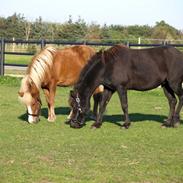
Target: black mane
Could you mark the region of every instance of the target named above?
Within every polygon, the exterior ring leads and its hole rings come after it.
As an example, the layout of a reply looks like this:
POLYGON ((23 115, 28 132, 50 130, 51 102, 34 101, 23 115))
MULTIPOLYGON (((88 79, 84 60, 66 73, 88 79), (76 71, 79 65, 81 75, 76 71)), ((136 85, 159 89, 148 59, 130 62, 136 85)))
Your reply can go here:
POLYGON ((74 89, 78 89, 83 82, 86 76, 93 68, 98 62, 106 62, 106 63, 111 60, 112 61, 119 57, 120 56, 119 54, 121 49, 129 49, 126 46, 118 44, 119 45, 116 45, 106 50, 107 51, 101 50, 91 57, 91 58, 86 65, 85 65, 80 74, 78 81, 74 87, 74 89))
POLYGON ((75 84, 74 89, 77 90, 83 82, 85 79, 85 78, 88 74, 99 61, 101 61, 101 58, 103 50, 100 50, 100 51, 96 53, 96 54, 92 56, 88 62, 84 67, 81 72, 77 83, 75 84))

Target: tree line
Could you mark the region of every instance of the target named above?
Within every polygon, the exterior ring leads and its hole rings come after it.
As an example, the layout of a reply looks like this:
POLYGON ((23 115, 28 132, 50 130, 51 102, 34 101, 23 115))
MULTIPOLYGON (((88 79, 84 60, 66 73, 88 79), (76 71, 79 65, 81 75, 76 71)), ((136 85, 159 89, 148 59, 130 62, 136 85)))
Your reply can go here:
POLYGON ((94 22, 87 24, 85 20, 80 17, 74 22, 71 15, 66 22, 62 23, 56 23, 43 21, 42 17, 37 18, 35 21, 31 21, 27 20, 24 16, 20 14, 15 13, 8 17, 0 17, 0 37, 7 39, 18 39, 33 40, 42 39, 54 41, 55 40, 80 41, 116 42, 133 40, 133 42, 139 38, 146 40, 146 44, 152 40, 156 41, 157 39, 166 40, 179 40, 183 39, 183 31, 179 30, 163 21, 156 22, 155 26, 143 25, 132 25, 128 26, 120 25, 100 25, 94 22))

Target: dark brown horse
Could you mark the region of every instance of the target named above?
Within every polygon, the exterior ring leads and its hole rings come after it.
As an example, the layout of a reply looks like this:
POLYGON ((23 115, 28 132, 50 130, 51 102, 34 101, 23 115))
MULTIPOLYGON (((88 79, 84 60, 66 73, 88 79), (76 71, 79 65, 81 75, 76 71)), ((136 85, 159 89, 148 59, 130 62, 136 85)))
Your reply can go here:
POLYGON ((70 95, 70 99, 72 102, 73 112, 70 125, 75 128, 79 128, 83 126, 85 119, 85 114, 88 110, 90 96, 98 85, 103 84, 105 88, 102 101, 100 105, 99 114, 96 121, 92 126, 96 129, 102 125, 102 117, 105 110, 106 106, 114 92, 117 91, 121 102, 121 106, 124 113, 125 123, 122 125, 127 129, 130 125, 130 121, 128 111, 127 90, 137 90, 141 91, 150 90, 159 86, 162 86, 165 94, 168 100, 170 109, 168 118, 162 126, 175 127, 180 123, 180 113, 183 103, 183 91, 182 87, 183 75, 183 54, 174 47, 161 47, 138 50, 130 49, 120 45, 112 47, 106 51, 101 51, 94 55, 89 62, 84 68, 76 85, 70 95), (178 96, 179 102, 176 109, 177 100, 175 94, 178 96))
POLYGON ((39 118, 40 108, 41 108, 40 91, 41 87, 43 89, 45 94, 48 107, 48 121, 54 121, 56 118, 54 108, 54 101, 56 89, 57 86, 71 86, 76 83, 77 80, 81 71, 84 66, 95 52, 95 50, 88 46, 83 45, 79 46, 75 46, 67 48, 60 50, 53 47, 47 47, 44 49, 37 55, 33 58, 28 68, 25 76, 22 80, 22 83, 19 92, 19 97, 22 102, 26 105, 28 113, 28 122, 31 123, 37 122, 39 118))

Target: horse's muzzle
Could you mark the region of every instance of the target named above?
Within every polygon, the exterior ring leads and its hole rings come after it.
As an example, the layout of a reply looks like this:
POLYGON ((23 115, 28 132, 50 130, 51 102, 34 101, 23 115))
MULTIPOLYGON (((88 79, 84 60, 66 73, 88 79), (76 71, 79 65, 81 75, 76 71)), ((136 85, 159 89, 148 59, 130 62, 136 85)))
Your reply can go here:
POLYGON ((65 124, 68 125, 71 123, 71 119, 67 120, 66 119, 65 124))
POLYGON ((39 122, 41 120, 39 119, 41 118, 37 117, 31 120, 28 118, 28 123, 31 124, 35 124, 39 122))
POLYGON ((82 123, 72 120, 70 120, 70 127, 73 128, 82 128, 85 124, 86 123, 82 123))

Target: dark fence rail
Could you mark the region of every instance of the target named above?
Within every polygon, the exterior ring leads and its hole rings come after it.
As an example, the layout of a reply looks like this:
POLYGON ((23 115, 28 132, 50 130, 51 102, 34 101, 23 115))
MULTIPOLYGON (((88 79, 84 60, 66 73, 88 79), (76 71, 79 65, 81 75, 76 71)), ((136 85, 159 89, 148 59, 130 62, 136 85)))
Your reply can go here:
MULTIPOLYGON (((6 54, 13 55, 34 55, 34 53, 22 52, 9 52, 5 50, 5 45, 8 44, 29 44, 27 45, 34 44, 39 45, 41 49, 50 44, 59 45, 81 45, 98 46, 112 46, 116 44, 119 44, 119 42, 115 43, 103 43, 84 41, 77 42, 67 41, 48 41, 43 39, 41 40, 32 40, 28 41, 24 40, 8 40, 1 38, 0 41, 0 76, 3 76, 4 74, 4 67, 7 66, 14 66, 25 67, 28 65, 18 64, 9 64, 5 63, 5 56, 6 54)), ((172 44, 165 42, 160 43, 162 44, 139 44, 127 42, 122 42, 120 43, 124 44, 129 47, 156 47, 166 45, 176 47, 183 47, 183 44, 172 44)))

